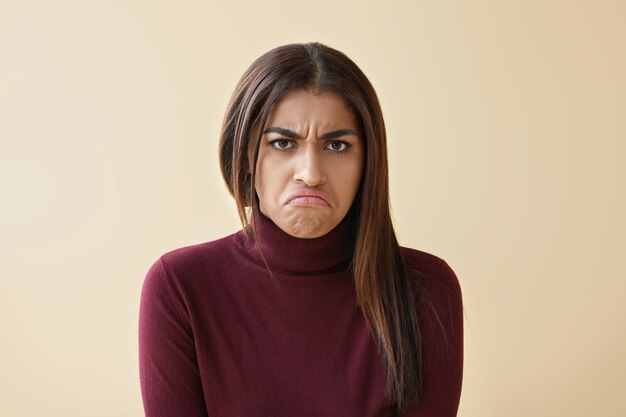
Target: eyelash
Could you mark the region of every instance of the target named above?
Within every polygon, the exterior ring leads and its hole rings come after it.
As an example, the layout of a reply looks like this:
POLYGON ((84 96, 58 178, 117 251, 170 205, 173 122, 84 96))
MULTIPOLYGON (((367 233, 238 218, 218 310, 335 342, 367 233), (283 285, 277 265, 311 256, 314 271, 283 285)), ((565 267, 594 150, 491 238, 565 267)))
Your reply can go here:
MULTIPOLYGON (((291 139, 285 138, 277 138, 277 139, 270 141, 269 144, 272 149, 279 152, 283 152, 292 149, 292 147, 286 148, 279 148, 273 145, 277 142, 280 142, 285 141, 290 143, 294 143, 295 142, 291 139)), ((328 149, 335 153, 342 153, 347 151, 352 145, 344 141, 334 140, 333 140, 329 142, 329 145, 333 143, 340 143, 346 146, 343 150, 338 150, 328 149)))

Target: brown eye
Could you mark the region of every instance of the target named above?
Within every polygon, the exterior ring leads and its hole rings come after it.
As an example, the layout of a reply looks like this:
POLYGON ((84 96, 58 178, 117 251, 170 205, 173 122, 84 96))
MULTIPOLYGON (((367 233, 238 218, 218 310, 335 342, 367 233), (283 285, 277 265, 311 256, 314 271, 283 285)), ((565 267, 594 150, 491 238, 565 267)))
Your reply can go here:
POLYGON ((270 144, 274 149, 279 150, 286 150, 291 148, 293 144, 292 144, 290 140, 282 139, 277 139, 272 141, 271 140, 270 144))
POLYGON ((335 142, 331 142, 328 146, 329 149, 338 152, 342 152, 348 149, 350 145, 348 143, 341 141, 333 141, 335 142))

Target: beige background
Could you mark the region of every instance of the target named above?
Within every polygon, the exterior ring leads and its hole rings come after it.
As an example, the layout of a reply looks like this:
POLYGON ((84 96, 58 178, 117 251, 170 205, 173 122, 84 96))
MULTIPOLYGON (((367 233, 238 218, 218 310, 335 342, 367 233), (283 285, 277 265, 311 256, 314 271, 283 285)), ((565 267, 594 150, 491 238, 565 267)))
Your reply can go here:
POLYGON ((401 243, 442 256, 455 269, 463 288, 466 313, 465 380, 459 415, 463 417, 624 416, 626 385, 626 267, 622 256, 626 247, 626 167, 626 1, 438 1, 367 3, 361 1, 169 2, 12 1, 0 0, 0 184, 2 196, 0 223, 0 416, 142 416, 138 374, 137 332, 138 304, 142 281, 151 263, 166 250, 222 237, 239 229, 234 204, 221 181, 216 154, 219 127, 230 93, 246 67, 260 54, 280 44, 317 40, 346 52, 365 71, 379 93, 388 126, 393 214, 401 243))

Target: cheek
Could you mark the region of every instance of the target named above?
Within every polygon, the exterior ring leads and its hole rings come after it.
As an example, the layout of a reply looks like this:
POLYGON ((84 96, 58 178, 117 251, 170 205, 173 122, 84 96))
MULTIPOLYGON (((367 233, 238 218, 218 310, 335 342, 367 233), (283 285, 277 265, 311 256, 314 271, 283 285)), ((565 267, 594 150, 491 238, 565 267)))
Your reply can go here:
POLYGON ((265 200, 265 204, 272 204, 280 195, 283 189, 284 169, 280 161, 272 160, 271 155, 259 155, 255 177, 255 188, 260 199, 265 200))
POLYGON ((255 179, 255 186, 257 190, 261 189, 265 189, 267 186, 267 173, 271 171, 271 167, 272 163, 271 159, 271 155, 267 155, 260 148, 256 166, 255 179))
POLYGON ((338 164, 334 164, 335 176, 339 181, 338 186, 340 190, 340 195, 345 197, 346 201, 350 198, 350 203, 356 193, 361 180, 362 172, 362 163, 358 158, 348 163, 338 164))

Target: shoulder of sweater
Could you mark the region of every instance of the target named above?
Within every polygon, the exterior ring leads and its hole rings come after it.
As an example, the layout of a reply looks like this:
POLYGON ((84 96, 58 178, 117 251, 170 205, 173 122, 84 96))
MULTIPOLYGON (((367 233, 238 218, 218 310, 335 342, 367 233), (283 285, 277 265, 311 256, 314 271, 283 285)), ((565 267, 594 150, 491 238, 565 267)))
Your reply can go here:
POLYGON ((166 275, 187 276, 202 272, 222 267, 232 262, 236 239, 235 238, 236 232, 218 239, 179 247, 165 252, 159 257, 159 261, 163 264, 164 271, 166 275))
POLYGON ((460 286, 458 278, 455 272, 445 260, 438 256, 427 252, 411 248, 401 246, 400 248, 408 269, 414 272, 417 278, 423 286, 430 288, 434 290, 433 286, 440 288, 446 288, 451 292, 460 294, 460 286))

